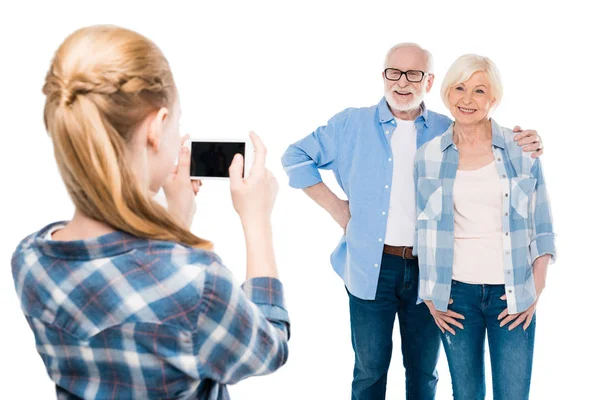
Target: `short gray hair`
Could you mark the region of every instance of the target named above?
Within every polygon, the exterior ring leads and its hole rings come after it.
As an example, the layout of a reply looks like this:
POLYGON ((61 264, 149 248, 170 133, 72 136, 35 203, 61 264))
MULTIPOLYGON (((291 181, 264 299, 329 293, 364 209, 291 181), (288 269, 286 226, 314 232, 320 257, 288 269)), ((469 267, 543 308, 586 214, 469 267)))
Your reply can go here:
POLYGON ((499 104, 503 95, 503 86, 499 70, 492 60, 487 57, 474 54, 467 54, 458 58, 451 66, 447 72, 441 85, 441 96, 446 107, 450 109, 448 101, 449 90, 454 86, 469 80, 474 73, 480 71, 486 74, 491 86, 491 92, 496 100, 495 107, 499 104))
POLYGON ((384 68, 388 68, 388 63, 391 56, 395 51, 401 48, 405 48, 410 47, 415 48, 421 51, 425 54, 427 62, 426 63, 426 73, 433 73, 433 58, 431 53, 427 50, 415 43, 407 42, 399 43, 395 45, 387 52, 384 63, 384 68))

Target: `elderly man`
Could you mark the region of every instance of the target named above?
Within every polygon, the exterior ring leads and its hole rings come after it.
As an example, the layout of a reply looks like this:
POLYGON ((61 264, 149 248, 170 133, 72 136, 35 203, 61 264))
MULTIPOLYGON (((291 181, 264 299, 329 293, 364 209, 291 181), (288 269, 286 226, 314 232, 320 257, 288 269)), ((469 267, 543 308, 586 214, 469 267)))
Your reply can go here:
MULTIPOLYGON (((383 74, 385 95, 377 105, 366 108, 349 108, 334 116, 328 123, 289 147, 281 159, 293 187, 302 189, 331 215, 344 230, 344 235, 331 257, 334 270, 343 278, 349 298, 352 343, 355 354, 354 376, 352 386, 352 399, 376 400, 385 398, 387 375, 392 352, 392 333, 396 315, 399 319, 402 352, 406 376, 406 399, 434 399, 437 381, 436 365, 440 346, 439 330, 424 303, 417 305, 418 263, 412 252, 416 220, 413 164, 417 148, 446 131, 452 121, 446 116, 427 110, 422 99, 431 89, 434 79, 431 54, 416 44, 402 43, 393 47, 387 54, 383 74), (331 169, 349 201, 339 199, 322 181, 318 169, 331 169)), ((526 151, 535 151, 534 157, 542 154, 540 138, 534 131, 525 131, 515 137, 526 151)))

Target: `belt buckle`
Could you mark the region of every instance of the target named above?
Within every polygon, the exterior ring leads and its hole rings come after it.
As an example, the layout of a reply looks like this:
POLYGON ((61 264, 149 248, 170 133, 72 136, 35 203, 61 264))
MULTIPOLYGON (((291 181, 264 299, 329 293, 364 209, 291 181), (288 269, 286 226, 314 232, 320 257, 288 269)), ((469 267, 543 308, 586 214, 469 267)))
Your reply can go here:
POLYGON ((406 259, 406 256, 405 255, 407 247, 405 247, 407 246, 403 247, 402 256, 403 259, 406 259))

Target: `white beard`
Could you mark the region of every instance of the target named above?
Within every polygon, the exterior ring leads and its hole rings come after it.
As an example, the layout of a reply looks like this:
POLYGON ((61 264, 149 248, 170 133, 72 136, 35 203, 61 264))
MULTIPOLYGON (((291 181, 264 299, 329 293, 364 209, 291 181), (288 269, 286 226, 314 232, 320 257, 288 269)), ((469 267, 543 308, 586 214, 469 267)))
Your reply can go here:
POLYGON ((394 88, 384 93, 384 96, 389 106, 393 109, 399 111, 410 111, 418 109, 424 98, 426 93, 426 89, 424 86, 421 93, 412 92, 413 94, 413 99, 411 102, 403 104, 404 103, 399 103, 394 99, 393 94, 394 88))

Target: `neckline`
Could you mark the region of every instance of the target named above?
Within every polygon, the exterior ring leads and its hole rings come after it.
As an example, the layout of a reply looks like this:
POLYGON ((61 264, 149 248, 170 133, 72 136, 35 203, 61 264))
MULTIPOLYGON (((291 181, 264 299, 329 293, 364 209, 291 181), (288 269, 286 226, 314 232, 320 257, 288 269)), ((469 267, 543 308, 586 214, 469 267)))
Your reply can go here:
POLYGON ((491 166, 495 164, 495 162, 493 159, 490 163, 482 167, 475 169, 471 170, 467 170, 457 169, 457 174, 460 173, 466 174, 473 173, 481 172, 486 169, 491 167, 491 166))
POLYGON ((400 119, 396 117, 394 117, 395 120, 398 125, 403 124, 407 124, 405 125, 411 124, 415 125, 414 124, 416 120, 416 118, 413 120, 406 120, 400 119))

